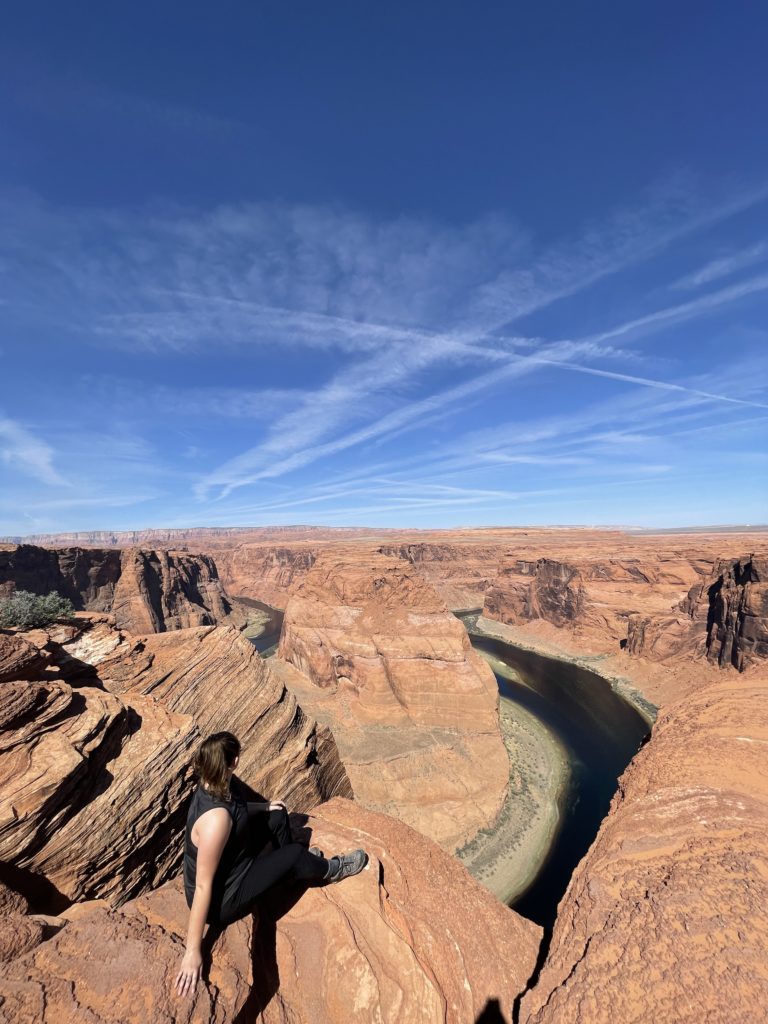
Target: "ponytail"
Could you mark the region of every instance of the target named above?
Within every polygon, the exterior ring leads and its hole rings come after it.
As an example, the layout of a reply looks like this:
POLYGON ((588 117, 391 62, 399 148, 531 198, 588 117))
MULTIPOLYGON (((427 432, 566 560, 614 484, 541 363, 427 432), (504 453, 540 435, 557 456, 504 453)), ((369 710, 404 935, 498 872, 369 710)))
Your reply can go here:
POLYGON ((220 732, 208 736, 202 743, 196 756, 193 768, 200 781, 204 783, 207 790, 220 799, 225 800, 229 799, 229 772, 240 753, 240 743, 234 735, 228 732, 220 732))

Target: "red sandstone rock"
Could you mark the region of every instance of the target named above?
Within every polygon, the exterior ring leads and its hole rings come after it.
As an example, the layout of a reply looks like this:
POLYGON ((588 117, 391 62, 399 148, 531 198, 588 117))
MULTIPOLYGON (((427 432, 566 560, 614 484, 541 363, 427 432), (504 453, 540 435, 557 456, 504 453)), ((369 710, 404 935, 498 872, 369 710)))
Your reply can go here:
POLYGON ((27 917, 28 905, 27 900, 19 893, 4 883, 0 881, 0 963, 5 963, 24 953, 41 942, 44 934, 44 926, 41 921, 27 917))
POLYGON ((66 915, 69 919, 52 938, 0 968, 0 1020, 5 1024, 161 1024, 231 1024, 247 998, 250 983, 249 926, 243 923, 229 928, 214 947, 207 983, 199 986, 195 999, 180 1000, 171 987, 185 948, 183 940, 188 912, 180 887, 175 884, 113 910, 98 902, 81 904, 66 915))
POLYGON ((123 551, 74 548, 50 550, 25 544, 7 551, 0 550, 0 597, 18 589, 43 594, 55 591, 71 600, 76 609, 113 612, 119 626, 134 633, 159 632, 226 621, 241 622, 243 618, 235 613, 223 590, 213 559, 206 555, 190 555, 176 552, 128 549, 123 551))
POLYGON ((161 632, 195 626, 208 625, 226 621, 233 610, 223 591, 213 559, 208 556, 132 549, 121 553, 122 572, 116 585, 111 608, 119 625, 133 633, 161 632))
POLYGON ((311 544, 297 544, 290 547, 255 544, 240 544, 234 550, 217 552, 216 560, 228 593, 235 597, 251 598, 281 609, 285 608, 288 599, 315 562, 319 550, 311 544))
POLYGON ((277 944, 280 990, 263 1015, 264 1024, 346 1024, 350 1021, 397 1021, 407 1024, 474 1022, 488 1002, 497 999, 504 1021, 511 1021, 512 1006, 534 967, 541 930, 501 904, 456 861, 418 833, 396 821, 340 799, 318 808, 310 819, 313 840, 329 851, 361 846, 369 852, 370 864, 359 876, 332 887, 310 890, 278 923, 277 944))
POLYGON ((766 829, 768 815, 768 681, 732 679, 709 686, 670 707, 660 717, 650 741, 622 777, 619 791, 594 843, 576 871, 561 903, 548 957, 535 989, 524 999, 521 1020, 531 1024, 645 1024, 649 1021, 718 1024, 759 1019, 768 1003, 768 879, 766 829))
POLYGON ((380 552, 406 559, 419 571, 452 610, 469 610, 482 608, 485 593, 495 579, 505 548, 496 543, 452 543, 447 537, 446 542, 390 544, 381 545, 380 552))
POLYGON ((20 635, 8 632, 0 632, 0 683, 13 679, 33 678, 45 669, 46 658, 35 646, 29 643, 20 635))
POLYGON ((768 599, 765 588, 766 558, 732 559, 711 558, 705 553, 710 542, 697 552, 639 544, 622 554, 571 551, 561 558, 540 557, 532 561, 511 552, 505 559, 495 583, 487 590, 484 615, 515 625, 543 619, 570 633, 586 651, 610 651, 625 646, 630 653, 661 661, 684 661, 703 656, 720 665, 732 664, 741 670, 768 656, 768 599))
POLYGON ((688 595, 671 615, 654 617, 636 616, 629 624, 628 648, 631 653, 666 661, 687 657, 704 657, 721 667, 732 665, 740 671, 768 657, 768 558, 746 557, 738 560, 719 560, 706 580, 692 587, 688 595))
POLYGON ((201 736, 225 727, 239 733, 245 745, 239 775, 257 790, 287 799, 295 809, 306 809, 336 793, 350 793, 349 784, 327 731, 308 719, 246 641, 231 626, 179 631, 132 642, 98 615, 89 630, 88 621, 26 634, 44 644, 53 662, 63 664, 68 678, 0 683, 0 857, 16 866, 41 872, 70 900, 104 896, 116 902, 167 879, 179 867, 186 799, 192 787, 190 761, 201 736), (103 633, 117 633, 117 642, 110 645, 103 633), (78 656, 56 653, 66 646, 78 656))
POLYGON ((283 677, 313 715, 331 726, 357 798, 367 806, 396 815, 449 849, 457 848, 495 820, 506 793, 510 766, 498 724, 498 690, 492 672, 471 648, 464 626, 449 613, 444 603, 407 562, 375 553, 363 560, 335 558, 328 552, 319 559, 288 604, 278 653, 305 677, 289 671, 283 677))
POLYGON ((511 1007, 533 969, 541 930, 501 905, 454 860, 428 840, 392 819, 365 811, 349 801, 334 800, 309 820, 314 840, 331 850, 363 845, 370 853, 370 865, 361 875, 337 885, 310 890, 278 921, 276 939, 264 915, 251 954, 252 919, 231 926, 214 945, 205 979, 194 999, 178 1000, 171 987, 182 956, 188 913, 178 881, 113 910, 102 904, 82 904, 66 912, 67 921, 54 937, 0 968, 0 1019, 10 1024, 142 1024, 165 1021, 228 1024, 235 1021, 268 1024, 348 1024, 352 1021, 398 1021, 402 1024, 462 1024, 476 1019, 488 1000, 497 999, 507 1022, 511 1021, 511 1007))

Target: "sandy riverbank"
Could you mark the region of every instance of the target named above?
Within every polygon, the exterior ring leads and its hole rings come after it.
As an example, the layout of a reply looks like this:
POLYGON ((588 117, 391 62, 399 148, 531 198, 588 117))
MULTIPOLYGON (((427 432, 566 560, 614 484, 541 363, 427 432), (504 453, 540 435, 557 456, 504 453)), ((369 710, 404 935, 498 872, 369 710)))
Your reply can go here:
MULTIPOLYGON (((482 831, 456 855, 474 876, 504 902, 509 903, 525 890, 538 872, 557 833, 560 815, 559 809, 569 777, 569 767, 566 753, 559 741, 533 714, 506 698, 500 697, 500 726, 510 762, 510 775, 508 795, 493 829, 482 831)), ((480 652, 498 675, 521 682, 514 670, 492 655, 480 652)))

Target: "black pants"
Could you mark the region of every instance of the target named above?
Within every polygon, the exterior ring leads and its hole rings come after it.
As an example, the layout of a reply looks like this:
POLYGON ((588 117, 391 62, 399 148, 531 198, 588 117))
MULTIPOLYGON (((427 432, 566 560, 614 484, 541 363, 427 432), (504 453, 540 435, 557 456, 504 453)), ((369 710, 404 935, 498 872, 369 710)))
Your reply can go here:
POLYGON ((251 840, 253 849, 260 850, 270 842, 276 847, 273 851, 255 858, 234 896, 222 905, 219 917, 219 924, 226 926, 252 912, 261 896, 279 882, 320 880, 325 877, 328 869, 328 860, 310 853, 303 845, 293 842, 287 813, 283 810, 258 813, 255 817, 251 840))

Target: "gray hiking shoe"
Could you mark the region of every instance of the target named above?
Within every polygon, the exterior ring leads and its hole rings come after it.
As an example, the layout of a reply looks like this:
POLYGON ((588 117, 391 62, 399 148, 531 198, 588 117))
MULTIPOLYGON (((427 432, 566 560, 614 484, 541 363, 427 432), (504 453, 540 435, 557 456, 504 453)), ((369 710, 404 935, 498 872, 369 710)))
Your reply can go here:
POLYGON ((329 874, 326 881, 333 883, 340 881, 345 878, 355 875, 362 871, 368 862, 368 856, 366 852, 360 848, 349 853, 333 857, 330 861, 329 874))

